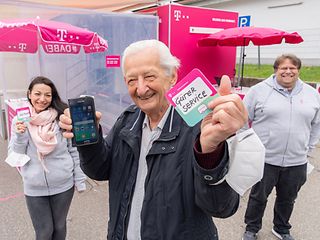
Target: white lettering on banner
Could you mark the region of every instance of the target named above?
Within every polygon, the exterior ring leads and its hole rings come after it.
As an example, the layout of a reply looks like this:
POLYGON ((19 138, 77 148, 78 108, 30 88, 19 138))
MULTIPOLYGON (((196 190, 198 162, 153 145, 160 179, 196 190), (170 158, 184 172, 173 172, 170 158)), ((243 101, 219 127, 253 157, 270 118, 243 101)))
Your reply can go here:
POLYGON ((67 38, 67 30, 63 29, 57 29, 57 36, 59 39, 59 41, 66 41, 63 39, 67 38))
POLYGON ((22 53, 23 51, 24 53, 25 48, 26 50, 27 44, 25 43, 19 43, 19 47, 18 47, 22 53))
POLYGON ((235 20, 233 19, 228 19, 216 18, 212 18, 212 21, 215 22, 224 22, 235 23, 235 20))
POLYGON ((34 24, 33 22, 29 22, 17 23, 8 23, 0 22, 0 28, 3 28, 8 27, 6 28, 20 27, 25 26, 29 24, 34 24))
POLYGON ((45 44, 46 52, 49 53, 68 53, 77 52, 77 50, 78 50, 76 46, 67 45, 55 44, 47 44, 46 46, 45 44))

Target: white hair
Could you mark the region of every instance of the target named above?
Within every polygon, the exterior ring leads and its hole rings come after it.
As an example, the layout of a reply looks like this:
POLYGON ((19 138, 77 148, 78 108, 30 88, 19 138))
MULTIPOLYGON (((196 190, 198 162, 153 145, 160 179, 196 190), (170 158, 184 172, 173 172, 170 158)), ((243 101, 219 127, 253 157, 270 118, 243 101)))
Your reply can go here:
POLYGON ((135 42, 129 45, 124 51, 122 56, 122 60, 121 65, 123 75, 124 73, 124 65, 125 61, 128 56, 128 55, 137 53, 147 48, 152 48, 157 50, 159 54, 160 60, 160 65, 165 71, 168 76, 171 76, 173 72, 175 69, 179 69, 180 65, 180 60, 171 54, 170 50, 169 49, 163 42, 153 39, 149 40, 143 40, 135 42))

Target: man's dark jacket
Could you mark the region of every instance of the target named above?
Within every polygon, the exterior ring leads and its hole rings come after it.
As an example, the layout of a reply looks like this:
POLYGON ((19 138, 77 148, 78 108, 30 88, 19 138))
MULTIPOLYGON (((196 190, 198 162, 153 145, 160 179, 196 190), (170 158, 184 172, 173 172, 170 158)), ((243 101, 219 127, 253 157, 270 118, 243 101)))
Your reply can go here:
MULTIPOLYGON (((168 117, 159 139, 155 141, 146 157, 148 171, 145 183, 145 195, 141 215, 141 240, 218 240, 217 231, 211 217, 227 218, 236 212, 239 202, 239 195, 224 181, 220 184, 212 185, 224 177, 228 170, 228 161, 227 144, 225 144, 225 153, 219 165, 211 170, 202 169, 196 161, 193 149, 196 139, 199 135, 199 125, 192 127, 187 126, 180 116, 172 109, 168 117)), ((106 138, 100 137, 100 141, 96 144, 78 148, 80 155, 82 170, 91 178, 97 180, 109 180, 109 209, 110 217, 108 225, 108 240, 121 240, 126 239, 127 226, 138 167, 142 130, 142 125, 145 115, 137 106, 130 106, 119 118, 106 138)))

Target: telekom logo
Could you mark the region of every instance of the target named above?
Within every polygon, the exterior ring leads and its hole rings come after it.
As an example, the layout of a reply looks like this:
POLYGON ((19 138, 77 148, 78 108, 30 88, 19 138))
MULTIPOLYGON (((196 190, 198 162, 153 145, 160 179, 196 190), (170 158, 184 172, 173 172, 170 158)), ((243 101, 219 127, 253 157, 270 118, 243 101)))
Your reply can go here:
POLYGON ((174 16, 176 21, 180 21, 179 20, 181 17, 181 11, 179 10, 174 10, 174 16))
POLYGON ((27 44, 25 43, 19 43, 19 47, 18 47, 21 52, 24 52, 26 48, 27 44))
POLYGON ((93 46, 97 51, 99 50, 100 46, 100 44, 98 43, 94 43, 93 46))
POLYGON ((63 29, 57 29, 57 36, 59 39, 59 41, 66 41, 64 40, 67 36, 67 30, 63 29))

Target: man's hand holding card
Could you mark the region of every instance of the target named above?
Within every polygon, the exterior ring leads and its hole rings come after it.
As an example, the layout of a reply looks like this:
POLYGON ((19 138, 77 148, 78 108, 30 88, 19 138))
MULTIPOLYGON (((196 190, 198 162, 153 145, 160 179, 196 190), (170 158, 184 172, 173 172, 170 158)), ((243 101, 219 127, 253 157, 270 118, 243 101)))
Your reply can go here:
POLYGON ((200 141, 203 153, 212 152, 217 147, 219 143, 225 140, 232 135, 236 133, 246 123, 248 118, 246 110, 239 95, 235 94, 231 94, 231 82, 228 76, 222 76, 221 83, 218 92, 216 90, 204 75, 198 69, 194 69, 185 77, 171 89, 167 92, 166 97, 189 126, 193 126, 202 120, 201 129, 200 141))
POLYGON ((202 121, 201 126, 201 130, 200 141, 203 154, 204 153, 211 152, 223 141, 237 132, 241 128, 242 128, 248 119, 248 114, 246 109, 239 95, 231 93, 231 82, 228 76, 224 75, 221 80, 220 85, 218 92, 220 96, 211 101, 208 105, 208 108, 212 110, 202 121))

